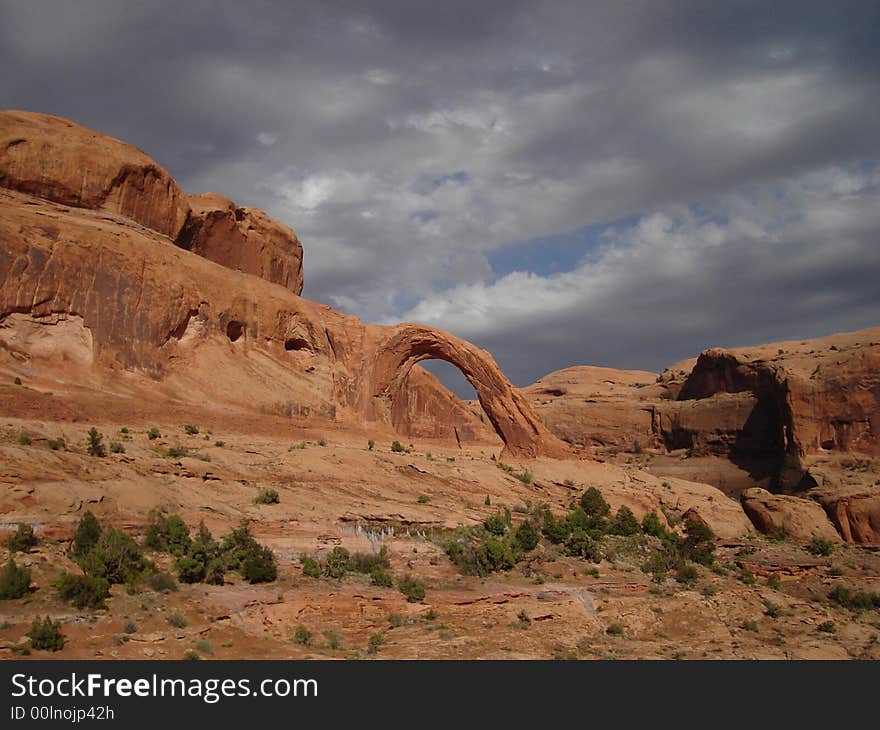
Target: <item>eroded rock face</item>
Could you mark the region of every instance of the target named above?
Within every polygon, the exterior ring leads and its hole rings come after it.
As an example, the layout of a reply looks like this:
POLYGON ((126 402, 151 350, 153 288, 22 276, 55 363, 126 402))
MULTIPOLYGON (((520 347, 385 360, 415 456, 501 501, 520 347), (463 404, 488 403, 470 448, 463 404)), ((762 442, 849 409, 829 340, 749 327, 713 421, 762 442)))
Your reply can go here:
POLYGON ((803 541, 820 538, 839 543, 840 537, 822 507, 814 501, 793 496, 773 494, 764 489, 754 488, 743 491, 741 501, 743 509, 758 531, 764 534, 773 534, 781 532, 793 539, 803 541))
POLYGON ((217 263, 281 285, 297 294, 302 292, 302 246, 291 229, 257 209, 239 207, 227 199, 215 194, 191 196, 183 192, 167 170, 141 151, 123 142, 87 129, 59 117, 28 112, 0 111, 0 187, 5 188, 73 207, 104 211, 122 216, 165 236, 173 243, 217 263))
POLYGON ((300 294, 303 286, 302 265, 302 246, 294 232, 288 227, 255 208, 237 206, 230 200, 213 192, 198 196, 188 196, 190 210, 185 225, 175 241, 178 245, 226 267, 254 275, 285 287, 296 294, 300 294))
POLYGON ((816 490, 815 496, 823 507, 840 534, 847 542, 864 545, 880 545, 880 492, 877 488, 853 489, 830 489, 816 490))
MULTIPOLYGON (((100 212, 71 207, 0 188, 0 323, 13 324, 23 333, 23 323, 8 317, 25 318, 27 328, 51 318, 80 321, 90 340, 95 366, 105 372, 123 369, 142 372, 177 393, 285 416, 326 419, 360 424, 378 420, 391 426, 394 408, 405 409, 401 396, 413 364, 434 356, 454 363, 471 380, 496 431, 505 442, 507 453, 521 456, 564 455, 564 446, 549 433, 519 393, 514 390, 489 354, 449 334, 418 326, 370 327, 264 280, 220 266, 170 244, 170 239, 155 231, 107 217, 100 212)), ((17 358, 40 359, 40 354, 23 345, 14 352, 17 358)))
POLYGON ((113 138, 88 130, 60 117, 21 111, 0 111, 0 186, 71 206, 117 213, 174 239, 186 220, 188 209, 186 197, 168 172, 140 150, 113 138))

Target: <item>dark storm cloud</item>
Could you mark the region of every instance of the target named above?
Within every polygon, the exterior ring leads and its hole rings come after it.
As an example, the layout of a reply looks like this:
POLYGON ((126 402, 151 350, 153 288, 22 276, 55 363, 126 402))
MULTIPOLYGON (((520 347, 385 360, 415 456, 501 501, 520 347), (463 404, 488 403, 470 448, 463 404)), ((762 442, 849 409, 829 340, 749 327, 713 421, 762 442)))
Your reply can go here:
POLYGON ((306 294, 376 322, 415 316, 491 346, 516 381, 523 382, 551 369, 586 362, 654 368, 711 344, 735 344, 785 336, 803 336, 875 323, 878 275, 875 166, 880 155, 880 6, 875 2, 441 2, 61 2, 0 0, 0 106, 56 113, 131 142, 157 158, 191 191, 215 190, 287 220, 305 242, 306 294), (602 255, 560 274, 494 278, 488 255, 502 269, 506 249, 533 246, 540 257, 540 238, 605 227, 602 255), (846 238, 850 257, 831 255, 846 238), (619 219, 636 220, 632 231, 611 224, 619 219))

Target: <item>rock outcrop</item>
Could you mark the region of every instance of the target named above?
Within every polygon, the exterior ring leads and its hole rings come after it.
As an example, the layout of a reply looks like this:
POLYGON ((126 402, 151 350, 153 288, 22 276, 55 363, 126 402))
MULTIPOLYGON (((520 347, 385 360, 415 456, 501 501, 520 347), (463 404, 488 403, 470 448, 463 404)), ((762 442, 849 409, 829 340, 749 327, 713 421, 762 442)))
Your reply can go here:
POLYGON ((185 195, 168 172, 140 150, 113 138, 86 129, 60 117, 21 111, 0 111, 0 186, 70 206, 114 212, 173 239, 178 235, 187 217, 189 208, 185 195))
POLYGON ((141 151, 123 142, 87 129, 59 117, 28 112, 7 111, 0 114, 0 187, 69 206, 117 214, 167 237, 171 242, 227 267, 257 276, 285 287, 298 294, 302 291, 302 246, 292 230, 256 208, 239 207, 220 195, 190 196, 183 192, 167 170, 141 151))
POLYGON ((822 507, 814 501, 793 496, 773 494, 761 488, 752 488, 744 491, 740 497, 743 509, 758 531, 768 535, 783 534, 790 538, 801 541, 808 541, 814 538, 820 538, 839 543, 840 537, 822 507))
MULTIPOLYGON (((564 456, 567 448, 551 434, 501 372, 491 355, 448 333, 414 325, 374 327, 302 298, 302 248, 293 231, 256 209, 239 207, 219 195, 186 196, 166 171, 139 150, 56 117, 20 112, 0 112, 0 299, 0 355, 35 368, 53 368, 68 381, 117 383, 119 370, 145 375, 175 397, 195 398, 286 416, 412 427, 419 398, 446 402, 450 428, 436 430, 460 438, 456 425, 478 425, 480 421, 436 382, 412 367, 420 360, 439 357, 457 366, 474 385, 489 422, 513 457, 564 456), (420 393, 410 390, 414 379, 420 380, 420 393)), ((480 429, 472 428, 468 435, 478 438, 480 429)))
POLYGON ((253 275, 281 285, 297 294, 301 293, 303 285, 302 266, 302 246, 294 232, 287 226, 271 218, 259 209, 238 206, 223 196, 209 193, 199 196, 188 196, 190 210, 185 224, 176 239, 177 245, 224 266, 253 275))

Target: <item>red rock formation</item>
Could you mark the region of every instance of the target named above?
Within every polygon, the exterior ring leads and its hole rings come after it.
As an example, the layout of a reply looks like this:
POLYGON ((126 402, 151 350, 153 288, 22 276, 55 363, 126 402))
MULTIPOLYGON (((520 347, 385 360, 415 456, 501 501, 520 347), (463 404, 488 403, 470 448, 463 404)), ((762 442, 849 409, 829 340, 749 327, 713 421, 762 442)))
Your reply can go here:
POLYGON ((139 371, 187 396, 293 416, 313 416, 361 423, 378 420, 391 424, 413 364, 422 359, 437 357, 457 365, 474 386, 491 423, 505 443, 507 453, 516 456, 563 456, 565 447, 548 432, 521 395, 512 388, 489 354, 447 333, 413 325, 371 327, 260 279, 221 266, 170 244, 170 239, 155 231, 87 209, 72 207, 0 189, 0 346, 21 362, 63 356, 64 378, 75 380, 73 363, 110 373, 119 369, 139 371), (67 322, 74 335, 65 351, 33 348, 59 321, 67 322))
POLYGON ((21 111, 0 111, 0 186, 71 206, 115 212, 171 238, 177 236, 187 216, 188 208, 186 197, 168 172, 141 151, 116 139, 88 130, 60 117, 21 111))
POLYGON ((489 353, 449 333, 415 324, 404 324, 391 328, 384 328, 378 335, 377 354, 368 377, 371 400, 367 405, 367 417, 378 417, 388 419, 400 397, 411 368, 418 362, 429 359, 440 359, 454 364, 472 385, 488 418, 502 439, 509 454, 528 457, 545 456, 563 457, 567 451, 563 443, 548 430, 534 412, 523 395, 512 386, 489 353))
POLYGON ((185 224, 176 240, 178 245, 224 266, 257 276, 285 287, 297 294, 301 293, 303 285, 302 268, 302 247, 293 230, 255 208, 237 207, 233 202, 217 194, 208 193, 200 196, 189 196, 190 212, 185 224))
POLYGON ((91 131, 59 117, 27 112, 10 111, 0 113, 0 187, 74 207, 106 211, 120 215, 168 237, 172 242, 217 263, 279 284, 298 294, 302 291, 302 247, 293 230, 254 208, 241 208, 219 195, 187 196, 165 169, 141 151, 116 139, 91 131))
POLYGON ((765 489, 756 488, 746 490, 740 495, 743 509, 758 531, 765 534, 773 534, 781 532, 794 540, 807 541, 813 538, 820 538, 839 543, 840 538, 821 506, 814 501, 793 496, 772 494, 765 489))

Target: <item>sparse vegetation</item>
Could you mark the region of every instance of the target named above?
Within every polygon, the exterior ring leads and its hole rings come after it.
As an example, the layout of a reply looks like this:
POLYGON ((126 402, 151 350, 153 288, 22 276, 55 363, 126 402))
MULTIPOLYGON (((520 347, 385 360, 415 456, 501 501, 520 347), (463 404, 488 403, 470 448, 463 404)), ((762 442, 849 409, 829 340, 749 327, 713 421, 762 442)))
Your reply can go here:
POLYGON ((410 575, 405 575, 398 583, 398 588, 409 603, 416 603, 424 600, 426 593, 424 583, 420 580, 410 575))
POLYGON ((308 556, 302 556, 301 558, 302 572, 305 577, 319 578, 321 574, 321 566, 317 560, 308 556))
POLYGON ((161 437, 160 430, 156 427, 150 427, 146 433, 149 440, 155 440, 161 437))
POLYGON ((396 440, 391 443, 391 451, 397 453, 401 453, 405 452, 405 447, 398 441, 396 440))
POLYGON ((278 493, 275 489, 267 488, 260 490, 254 500, 255 504, 269 505, 273 504, 277 504, 281 501, 278 493))
POLYGON ((54 584, 61 599, 80 609, 100 609, 105 608, 105 600, 109 597, 110 585, 106 578, 87 575, 74 575, 63 571, 54 584))
POLYGON ((191 435, 197 435, 199 432, 199 427, 194 424, 184 424, 183 428, 186 434, 191 435))
POLYGON ((838 583, 828 594, 828 598, 835 604, 843 608, 858 612, 863 610, 880 609, 880 593, 876 592, 858 591, 853 590, 838 583))
POLYGON ((183 458, 189 456, 189 452, 187 448, 179 445, 175 445, 168 448, 166 452, 167 457, 172 458, 183 458))
POLYGON ((188 620, 184 614, 177 609, 167 616, 167 622, 172 626, 176 628, 184 628, 189 624, 188 620))
POLYGON ((312 635, 311 631, 306 627, 300 624, 295 630, 293 638, 294 643, 302 645, 309 645, 311 641, 312 635))
POLYGON ((79 561, 85 573, 94 578, 103 578, 111 584, 131 582, 139 578, 146 566, 141 549, 131 536, 121 530, 113 528, 103 530, 97 542, 79 561))
POLYGON ((426 504, 430 502, 430 498, 428 495, 422 494, 418 496, 417 501, 420 504, 426 504))
POLYGON ((96 545, 101 535, 102 530, 94 514, 90 511, 86 511, 81 518, 78 524, 71 547, 71 555, 75 560, 84 556, 96 545))
POLYGON ((90 456, 101 458, 106 457, 106 450, 103 443, 103 435, 94 426, 88 431, 87 438, 87 451, 90 456))
POLYGON ((54 621, 47 615, 44 619, 34 618, 30 629, 26 634, 30 640, 30 648, 34 650, 42 650, 55 652, 63 648, 65 641, 60 629, 60 622, 54 621))
POLYGON ((148 574, 147 583, 152 590, 161 593, 177 592, 178 586, 173 576, 165 572, 159 571, 148 574))
POLYGON ((369 439, 368 442, 368 449, 369 451, 373 451, 375 446, 375 443, 373 439, 369 439))
POLYGON ((33 528, 30 524, 19 523, 15 533, 9 538, 8 547, 11 552, 28 552, 32 547, 36 546, 38 541, 35 535, 33 528))
POLYGON ((383 632, 378 632, 371 635, 368 642, 368 653, 373 654, 377 653, 381 647, 385 644, 385 638, 383 632))
POLYGON ((47 443, 50 449, 54 451, 65 450, 66 446, 65 438, 61 437, 57 437, 59 438, 49 439, 47 443))
POLYGON ((834 544, 829 540, 815 536, 806 547, 806 550, 813 555, 827 557, 831 555, 834 551, 834 544))
POLYGON ((10 557, 2 568, 0 568, 0 600, 13 600, 21 598, 28 594, 31 578, 31 570, 26 566, 18 566, 12 558, 10 557))
POLYGON ((120 454, 125 453, 125 447, 120 443, 115 441, 111 441, 109 445, 110 452, 116 454, 120 454))
POLYGON ((624 629, 622 625, 618 623, 611 623, 606 629, 606 634, 613 636, 624 636, 624 629))
POLYGON ((26 446, 32 446, 32 440, 30 436, 25 433, 21 433, 18 440, 19 445, 26 446))

